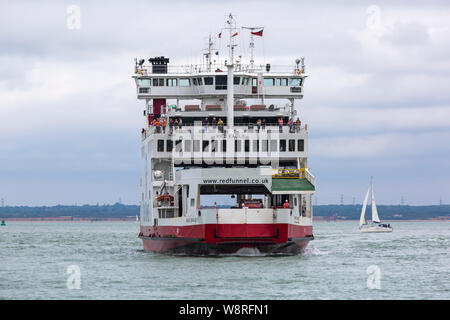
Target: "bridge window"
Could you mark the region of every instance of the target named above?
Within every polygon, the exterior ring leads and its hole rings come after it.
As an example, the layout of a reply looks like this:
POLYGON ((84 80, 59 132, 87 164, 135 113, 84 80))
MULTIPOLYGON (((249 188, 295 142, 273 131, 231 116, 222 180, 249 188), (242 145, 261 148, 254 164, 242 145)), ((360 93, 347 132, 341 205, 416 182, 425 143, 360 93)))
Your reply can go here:
POLYGON ((264 78, 264 86, 274 86, 275 80, 274 78, 264 78))
POLYGON ((234 77, 234 79, 232 80, 234 80, 233 84, 235 85, 239 85, 240 83, 240 77, 234 77))
POLYGON ((287 78, 277 78, 276 81, 276 85, 279 86, 287 86, 288 82, 287 78))
POLYGON ((197 80, 197 78, 193 78, 193 85, 196 86, 198 85, 197 80))
POLYGON ((170 87, 177 86, 177 79, 175 78, 169 78, 166 83, 168 84, 166 85, 170 87))
POLYGON ((185 87, 190 86, 190 79, 186 78, 183 78, 179 79, 179 86, 183 86, 185 87))
POLYGON ((149 87, 151 86, 151 82, 150 79, 138 79, 138 86, 141 87, 149 87))
POLYGON ((202 85, 203 85, 202 80, 202 78, 197 78, 197 81, 199 86, 202 85))
POLYGON ((215 82, 216 84, 215 89, 218 90, 226 90, 227 88, 227 76, 225 75, 221 75, 219 76, 215 76, 215 82))
POLYGON ((164 86, 164 79, 162 78, 154 78, 153 81, 153 86, 164 86))
POLYGON ((302 151, 303 153, 304 149, 304 141, 303 139, 299 139, 298 141, 298 145, 297 149, 299 149, 296 151, 302 151))
POLYGON ((252 78, 252 86, 257 86, 258 85, 257 82, 257 78, 252 78))
POLYGON ((301 78, 291 78, 290 81, 290 86, 301 86, 302 80, 301 78))
POLYGON ((213 77, 205 77, 204 80, 205 85, 213 85, 213 77))

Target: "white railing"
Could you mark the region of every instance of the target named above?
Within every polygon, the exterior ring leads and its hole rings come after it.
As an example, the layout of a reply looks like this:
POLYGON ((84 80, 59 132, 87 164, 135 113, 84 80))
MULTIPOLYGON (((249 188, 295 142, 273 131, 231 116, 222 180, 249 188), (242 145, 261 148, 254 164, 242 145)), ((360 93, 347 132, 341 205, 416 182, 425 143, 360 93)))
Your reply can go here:
MULTIPOLYGON (((188 65, 173 65, 167 64, 167 74, 196 74, 194 73, 202 74, 204 73, 227 72, 227 68, 225 64, 219 64, 211 65, 210 69, 206 64, 188 65)), ((300 70, 293 65, 271 65, 268 72, 265 65, 254 65, 252 69, 249 64, 235 64, 234 71, 235 72, 258 73, 256 72, 271 73, 284 73, 296 75, 300 75, 300 70)), ((146 75, 153 74, 152 69, 152 65, 144 65, 137 68, 138 73, 137 71, 136 75, 146 75)))

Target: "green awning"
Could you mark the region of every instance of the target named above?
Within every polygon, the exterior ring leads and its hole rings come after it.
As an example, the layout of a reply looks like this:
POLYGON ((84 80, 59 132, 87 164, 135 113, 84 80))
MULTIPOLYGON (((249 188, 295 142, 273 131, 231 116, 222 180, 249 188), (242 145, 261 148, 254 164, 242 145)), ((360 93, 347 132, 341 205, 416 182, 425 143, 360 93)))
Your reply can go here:
POLYGON ((287 194, 308 193, 312 193, 315 191, 315 187, 307 179, 285 178, 276 178, 272 180, 272 194, 287 194))

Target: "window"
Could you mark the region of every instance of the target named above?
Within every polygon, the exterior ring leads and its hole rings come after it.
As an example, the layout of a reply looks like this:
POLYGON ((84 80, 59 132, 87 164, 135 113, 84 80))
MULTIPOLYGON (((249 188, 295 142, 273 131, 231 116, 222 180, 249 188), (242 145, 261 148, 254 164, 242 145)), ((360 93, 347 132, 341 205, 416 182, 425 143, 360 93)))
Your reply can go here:
POLYGON ((209 141, 207 140, 203 140, 202 145, 202 149, 204 152, 208 152, 209 150, 209 141))
POLYGON ((287 86, 288 80, 287 78, 276 78, 276 85, 279 86, 287 86))
POLYGON ((245 146, 244 144, 245 152, 249 152, 250 150, 250 144, 249 140, 245 140, 245 146))
POLYGON ((173 146, 173 141, 171 140, 167 140, 167 152, 172 152, 173 146))
POLYGON ((180 80, 179 78, 179 86, 185 86, 183 87, 190 86, 190 79, 185 78, 181 78, 180 80))
POLYGON ((157 151, 160 152, 164 152, 164 140, 158 140, 157 143, 157 151))
POLYGON ((268 150, 268 140, 262 140, 262 150, 260 151, 267 152, 268 150))
POLYGON ((304 141, 303 139, 299 139, 298 142, 297 152, 298 151, 302 151, 303 153, 304 149, 304 141))
POLYGON ((197 80, 197 78, 193 78, 193 85, 196 86, 198 85, 197 80))
POLYGON ((240 77, 234 77, 234 79, 232 80, 234 80, 233 84, 235 85, 239 85, 240 83, 240 77))
POLYGON ((164 86, 164 79, 162 78, 154 78, 153 81, 153 86, 164 86))
POLYGON ((182 140, 178 140, 176 141, 175 142, 175 151, 177 152, 181 152, 182 150, 182 140))
POLYGON ((225 75, 221 75, 219 76, 215 76, 215 89, 218 90, 226 90, 227 88, 227 76, 225 75))
POLYGON ((222 140, 222 152, 226 152, 226 140, 222 140))
POLYGON ((168 84, 166 85, 170 87, 177 86, 177 79, 175 78, 169 78, 166 83, 168 84))
POLYGON ((202 85, 203 85, 202 80, 202 78, 197 78, 197 81, 199 86, 202 85))
POLYGON ((289 139, 289 151, 295 151, 295 140, 291 139, 290 141, 289 139))
POLYGON ((277 140, 271 140, 270 145, 270 151, 273 152, 277 151, 277 144, 278 146, 277 140))
POLYGON ((185 152, 190 152, 191 150, 191 140, 185 140, 185 144, 184 149, 185 152))
POLYGON ((264 83, 263 81, 264 86, 274 86, 274 82, 275 84, 274 80, 276 79, 272 78, 264 78, 264 83))
POLYGON ((286 140, 280 140, 280 152, 285 152, 286 150, 286 140))
POLYGON ((200 141, 198 140, 194 140, 193 143, 193 151, 195 152, 199 152, 200 150, 200 141))
POLYGON ((257 86, 257 79, 256 78, 252 78, 252 86, 257 86))
POLYGON ((141 87, 150 87, 151 85, 150 79, 138 79, 138 86, 141 87))
POLYGON ((205 85, 213 85, 213 77, 205 77, 204 80, 205 85))
POLYGON ((241 141, 239 140, 235 140, 235 152, 240 152, 241 150, 241 141))
POLYGON ((300 78, 291 78, 290 81, 290 86, 301 86, 302 79, 300 78))

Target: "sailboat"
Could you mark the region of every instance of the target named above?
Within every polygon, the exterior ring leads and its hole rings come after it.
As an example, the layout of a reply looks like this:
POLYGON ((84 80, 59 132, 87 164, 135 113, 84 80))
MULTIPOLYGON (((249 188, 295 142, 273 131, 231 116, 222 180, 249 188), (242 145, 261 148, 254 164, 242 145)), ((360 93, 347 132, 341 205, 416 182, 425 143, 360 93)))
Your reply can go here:
POLYGON ((369 188, 364 199, 363 205, 360 218, 360 232, 392 232, 393 228, 390 225, 382 224, 380 219, 378 215, 378 212, 376 207, 373 186, 373 180, 371 176, 371 180, 369 188), (369 194, 371 191, 371 201, 372 219, 372 223, 370 226, 367 222, 365 215, 369 194))

